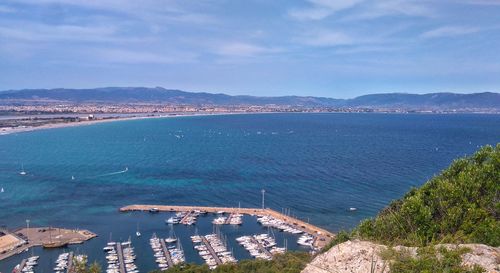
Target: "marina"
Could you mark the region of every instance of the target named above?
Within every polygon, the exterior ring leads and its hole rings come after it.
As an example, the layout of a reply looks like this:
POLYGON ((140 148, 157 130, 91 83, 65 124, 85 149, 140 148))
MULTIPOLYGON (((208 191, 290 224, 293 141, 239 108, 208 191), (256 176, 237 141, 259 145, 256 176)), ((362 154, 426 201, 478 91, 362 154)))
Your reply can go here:
MULTIPOLYGON (((154 208, 159 212, 177 212, 188 213, 183 219, 184 219, 194 211, 198 211, 206 213, 214 213, 219 214, 226 213, 230 213, 230 215, 244 215, 257 216, 261 223, 290 233, 297 234, 306 233, 313 237, 312 247, 316 249, 320 249, 327 245, 334 237, 334 234, 324 229, 290 216, 283 214, 271 209, 245 208, 215 207, 191 206, 178 206, 156 205, 131 205, 120 208, 120 212, 141 211, 149 211, 154 208)), ((230 220, 221 216, 216 219, 224 224, 230 220)))

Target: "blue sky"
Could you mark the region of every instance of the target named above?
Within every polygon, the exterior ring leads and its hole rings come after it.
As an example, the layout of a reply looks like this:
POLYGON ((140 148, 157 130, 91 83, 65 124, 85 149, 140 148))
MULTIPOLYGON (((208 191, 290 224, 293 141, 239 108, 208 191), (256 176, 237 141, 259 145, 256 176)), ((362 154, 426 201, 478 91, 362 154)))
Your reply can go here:
POLYGON ((27 88, 82 88, 112 86, 159 86, 194 91, 221 92, 232 94, 271 95, 308 95, 347 98, 369 93, 400 92, 415 93, 500 91, 500 0, 438 0, 434 1, 390 0, 219 0, 178 1, 156 0, 0 0, 0 90, 27 88))

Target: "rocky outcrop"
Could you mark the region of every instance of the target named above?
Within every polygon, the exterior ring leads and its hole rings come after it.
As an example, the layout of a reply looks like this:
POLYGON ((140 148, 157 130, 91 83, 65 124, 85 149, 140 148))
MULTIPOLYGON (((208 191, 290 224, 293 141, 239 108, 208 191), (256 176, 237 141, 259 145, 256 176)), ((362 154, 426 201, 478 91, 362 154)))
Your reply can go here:
MULTIPOLYGON (((384 261, 380 256, 380 252, 388 248, 386 246, 366 241, 360 241, 356 240, 346 242, 335 246, 325 253, 319 255, 310 263, 305 268, 301 273, 354 273, 361 272, 386 273, 390 272, 389 266, 390 261, 384 261)), ((472 250, 462 256, 462 264, 468 266, 472 266, 476 264, 484 268, 489 273, 500 273, 500 248, 497 248, 479 244, 470 244, 452 245, 449 244, 445 245, 440 245, 447 248, 466 247, 472 250)), ((412 255, 416 255, 417 248, 404 247, 398 246, 396 250, 405 250, 412 255)))

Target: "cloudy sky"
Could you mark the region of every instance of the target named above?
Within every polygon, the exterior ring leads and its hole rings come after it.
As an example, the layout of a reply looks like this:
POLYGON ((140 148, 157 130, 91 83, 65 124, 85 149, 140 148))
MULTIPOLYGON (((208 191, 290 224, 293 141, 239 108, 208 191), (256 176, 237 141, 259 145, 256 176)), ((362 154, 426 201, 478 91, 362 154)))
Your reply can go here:
POLYGON ((370 93, 395 92, 419 93, 500 91, 500 0, 376 0, 178 0, 0 0, 0 90, 27 88, 81 88, 111 86, 159 86, 194 91, 222 92, 232 94, 271 95, 311 95, 344 98, 370 93))

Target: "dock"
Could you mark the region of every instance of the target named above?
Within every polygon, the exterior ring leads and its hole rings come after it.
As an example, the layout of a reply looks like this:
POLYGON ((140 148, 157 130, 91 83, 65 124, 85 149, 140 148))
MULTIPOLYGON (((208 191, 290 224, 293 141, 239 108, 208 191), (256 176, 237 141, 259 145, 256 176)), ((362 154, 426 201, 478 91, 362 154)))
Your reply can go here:
POLYGON ((48 248, 63 247, 69 244, 80 244, 97 236, 96 234, 86 230, 81 230, 46 227, 32 227, 28 228, 21 228, 11 232, 1 231, 6 234, 0 237, 1 238, 7 238, 10 240, 0 240, 0 249, 6 248, 8 247, 2 245, 2 241, 9 245, 13 244, 12 240, 17 240, 18 242, 17 246, 11 249, 7 249, 5 253, 0 254, 0 261, 7 258, 20 253, 32 247, 41 246, 48 248))
POLYGON ((192 210, 191 210, 187 212, 185 216, 181 219, 180 223, 183 224, 185 224, 186 226, 187 222, 187 221, 192 213, 192 210))
POLYGON ((168 268, 172 268, 174 265, 174 264, 171 257, 170 253, 167 247, 164 239, 160 239, 160 242, 165 256, 167 260, 168 268))
POLYGON ((232 214, 239 213, 253 216, 255 215, 270 216, 283 221, 289 224, 295 228, 312 235, 314 238, 314 242, 313 246, 320 249, 327 245, 335 236, 332 232, 303 221, 268 208, 264 209, 254 208, 241 208, 219 207, 191 206, 180 206, 158 205, 141 205, 131 205, 120 208, 120 212, 141 211, 148 211, 153 208, 157 209, 161 212, 190 212, 196 210, 212 213, 216 213, 219 211, 224 211, 232 214))
POLYGON ((119 266, 119 272, 122 273, 126 273, 125 266, 125 264, 124 259, 122 246, 120 242, 117 242, 116 247, 117 245, 117 250, 119 266))
POLYGON ((211 245, 208 241, 205 236, 202 236, 202 238, 203 242, 216 262, 218 266, 222 264, 222 262, 214 250, 211 245))
POLYGON ((68 257, 68 263, 66 272, 69 273, 73 273, 75 270, 73 268, 74 265, 73 262, 74 253, 72 252, 71 251, 68 257))
POLYGON ((230 224, 232 218, 234 217, 235 213, 236 212, 231 212, 227 218, 225 222, 226 225, 230 224))
POLYGON ((269 257, 271 257, 274 255, 270 253, 267 249, 263 247, 261 243, 259 241, 252 237, 251 241, 259 246, 259 249, 269 257))
POLYGON ((28 259, 23 259, 19 265, 20 265, 18 269, 15 269, 11 272, 16 273, 21 273, 26 264, 27 260, 28 259))

